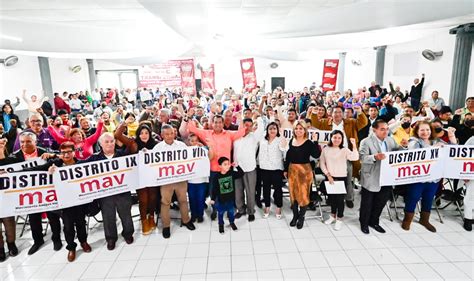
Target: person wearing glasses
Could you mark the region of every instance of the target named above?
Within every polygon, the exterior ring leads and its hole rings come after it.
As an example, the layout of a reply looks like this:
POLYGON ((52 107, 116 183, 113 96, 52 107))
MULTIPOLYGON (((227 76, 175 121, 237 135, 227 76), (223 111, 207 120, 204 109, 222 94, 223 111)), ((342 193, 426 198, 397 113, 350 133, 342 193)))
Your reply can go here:
MULTIPOLYGON (((73 241, 75 241, 76 234, 82 248, 85 253, 91 252, 91 246, 87 243, 86 217, 86 205, 78 205, 60 210, 61 215, 63 222, 65 239, 67 244, 66 249, 68 250, 68 254, 67 258, 69 262, 73 262, 76 257, 76 250, 77 244, 73 241)), ((65 142, 61 144, 59 149, 60 153, 49 160, 46 164, 32 168, 23 170, 26 171, 49 171, 51 174, 55 172, 57 167, 73 165, 77 163, 77 159, 74 157, 75 153, 75 145, 71 142, 65 142)))
MULTIPOLYGON (((41 115, 38 113, 29 117, 28 121, 31 127, 26 129, 22 132, 30 132, 36 134, 36 145, 44 149, 50 149, 55 150, 59 148, 59 146, 51 135, 49 131, 43 126, 45 121, 41 115)), ((18 136, 13 147, 13 151, 16 151, 20 149, 20 140, 19 136, 18 136)))

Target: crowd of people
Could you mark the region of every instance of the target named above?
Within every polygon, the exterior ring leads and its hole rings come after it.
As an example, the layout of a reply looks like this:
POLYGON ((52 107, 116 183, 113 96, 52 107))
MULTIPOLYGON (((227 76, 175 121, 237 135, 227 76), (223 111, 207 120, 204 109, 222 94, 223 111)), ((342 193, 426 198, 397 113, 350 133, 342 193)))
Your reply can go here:
MULTIPOLYGON (((259 87, 249 91, 237 92, 231 88, 215 93, 182 94, 180 90, 140 89, 133 90, 99 89, 89 92, 54 94, 53 105, 44 96, 28 95, 24 92, 22 97, 28 108, 28 117, 23 119, 14 114, 20 100, 14 103, 6 99, 0 113, 0 166, 7 165, 38 157, 45 159, 46 164, 25 170, 54 172, 57 167, 135 154, 142 150, 177 148, 188 146, 201 146, 208 150, 211 176, 159 186, 139 187, 137 194, 142 234, 147 235, 156 230, 160 219, 162 236, 168 239, 171 235, 170 208, 179 209, 181 225, 192 231, 205 219, 206 207, 210 210, 209 220, 218 219, 218 232, 225 233, 224 216, 226 212, 232 231, 239 229, 236 221, 244 217, 251 223, 260 207, 264 220, 272 215, 272 198, 276 220, 282 218, 283 188, 288 188, 290 205, 293 215, 289 224, 299 229, 304 228, 306 212, 325 196, 331 214, 323 221, 337 230, 343 228, 344 208, 354 208, 354 189, 360 188, 360 228, 363 233, 369 234, 371 229, 385 233, 378 220, 392 193, 393 186, 380 186, 380 165, 387 152, 453 144, 474 145, 474 97, 467 97, 465 108, 451 109, 435 90, 429 98, 423 98, 424 74, 421 80, 416 79, 410 91, 403 92, 390 81, 388 89, 373 82, 369 88, 362 87, 355 92, 324 92, 314 84, 299 91, 290 92, 279 87, 268 93, 259 87), (331 131, 329 144, 319 144, 316 133, 309 137, 309 129, 331 131), (347 194, 327 194, 332 185, 343 182, 347 194), (326 178, 317 189, 313 189, 314 174, 321 174, 326 178), (283 129, 292 129, 292 137, 288 139, 283 136, 283 129)), ((84 253, 92 250, 87 241, 86 216, 101 211, 107 249, 113 250, 118 239, 116 216, 118 212, 122 230, 121 234, 127 244, 133 243, 135 231, 131 213, 132 194, 128 192, 99 199, 93 203, 45 213, 51 226, 54 250, 61 250, 61 220, 64 228, 68 262, 76 258, 76 236, 84 253)), ((437 230, 430 222, 430 212, 443 187, 443 178, 433 182, 421 182, 401 187, 404 191, 405 214, 401 227, 408 231, 414 218, 417 202, 421 200, 420 224, 433 233, 437 230)), ((456 189, 464 190, 464 229, 472 231, 474 200, 473 181, 455 181, 456 189)), ((41 213, 29 214, 33 244, 27 253, 32 256, 44 243, 41 213)), ((15 217, 0 218, 0 229, 4 226, 8 256, 17 256, 15 217)), ((0 262, 6 259, 5 242, 0 230, 0 262)))

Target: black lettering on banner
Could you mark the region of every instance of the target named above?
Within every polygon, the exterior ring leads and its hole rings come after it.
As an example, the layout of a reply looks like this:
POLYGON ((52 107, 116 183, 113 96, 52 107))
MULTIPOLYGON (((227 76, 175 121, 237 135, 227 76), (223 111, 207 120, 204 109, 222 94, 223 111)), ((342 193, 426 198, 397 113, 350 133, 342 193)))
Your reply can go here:
POLYGON ((127 157, 129 158, 125 158, 126 162, 126 167, 128 168, 137 166, 137 164, 136 157, 127 157))
POLYGON ((330 133, 325 133, 324 138, 324 142, 329 142, 330 140, 330 133))
POLYGON ((435 148, 430 150, 431 155, 430 159, 433 159, 438 158, 439 152, 439 148, 435 148))

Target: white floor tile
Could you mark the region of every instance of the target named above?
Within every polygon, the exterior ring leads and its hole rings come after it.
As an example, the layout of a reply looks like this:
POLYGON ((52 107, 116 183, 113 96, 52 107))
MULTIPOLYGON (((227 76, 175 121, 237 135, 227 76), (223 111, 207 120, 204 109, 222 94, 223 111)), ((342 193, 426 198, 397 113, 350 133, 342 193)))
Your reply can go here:
POLYGON ((232 272, 249 271, 254 271, 256 270, 255 259, 253 255, 240 255, 236 256, 232 256, 231 258, 232 262, 232 272))
POLYGON ((422 263, 422 260, 412 249, 408 248, 392 248, 391 251, 400 261, 400 262, 404 264, 417 263, 422 263))
POLYGON ((268 240, 264 241, 253 241, 253 249, 255 253, 264 254, 276 253, 276 251, 273 240, 268 240))
POLYGON ((304 264, 299 253, 280 253, 282 254, 278 254, 278 258, 281 270, 282 269, 289 269, 304 268, 304 264))
POLYGON ((232 256, 241 255, 253 255, 254 251, 253 245, 251 241, 244 241, 240 242, 232 242, 231 245, 231 250, 232 256))
POLYGON ((447 262, 447 260, 444 255, 443 255, 434 248, 430 246, 426 247, 416 247, 411 249, 425 262, 428 263, 443 262, 447 262))
POLYGON ((327 251, 342 250, 342 248, 335 237, 324 237, 322 238, 317 238, 315 239, 317 242, 321 251, 327 251))
POLYGON ((257 276, 259 281, 266 281, 279 280, 283 280, 282 270, 271 270, 269 271, 257 271, 257 276))
POLYGON ((394 256, 390 250, 386 249, 371 249, 367 250, 376 263, 380 265, 385 264, 400 264, 400 261, 394 256))
POLYGON ((138 260, 140 257, 145 247, 145 246, 134 245, 133 247, 123 247, 118 257, 117 256, 117 260, 138 260))
POLYGON ((405 264, 406 268, 419 280, 421 279, 428 280, 439 280, 443 278, 433 270, 429 265, 425 264, 405 264))
POLYGON ((56 277, 56 279, 78 279, 82 276, 83 272, 87 269, 88 265, 87 263, 68 263, 70 264, 66 264, 56 277))
POLYGON ((444 246, 440 247, 435 247, 435 249, 449 261, 452 262, 458 262, 471 261, 471 258, 465 254, 464 253, 464 252, 460 250, 456 247, 450 246, 444 246))
POLYGON ((222 242, 218 243, 210 243, 209 248, 209 256, 230 256, 230 249, 231 251, 230 244, 231 246, 230 242, 222 242))
POLYGON ((231 257, 229 256, 220 256, 218 257, 209 257, 208 262, 207 269, 207 273, 216 273, 231 272, 231 257))
POLYGON ((353 265, 350 259, 349 259, 344 251, 329 251, 327 252, 323 252, 329 267, 333 268, 334 267, 349 266, 353 266, 353 265))
POLYGON ((184 262, 182 274, 205 274, 207 271, 207 265, 208 261, 207 258, 201 258, 186 258, 184 262))
POLYGON ((322 252, 302 252, 304 253, 300 253, 302 259, 304 263, 306 268, 313 268, 328 267, 328 264, 322 252))
POLYGON ((208 257, 209 253, 209 243, 190 243, 187 248, 186 255, 187 258, 204 257, 208 257))
POLYGON ((336 280, 336 278, 331 269, 332 268, 326 267, 322 267, 324 268, 307 268, 307 272, 311 280, 336 280))
POLYGON ((364 248, 363 246, 356 237, 352 236, 341 236, 343 237, 338 237, 336 238, 339 243, 344 250, 365 249, 364 248))
POLYGON ((257 254, 255 255, 255 259, 257 270, 257 271, 276 270, 280 270, 279 259, 278 261, 277 255, 273 254, 257 254))
POLYGON ((305 280, 310 280, 309 277, 309 276, 305 269, 282 269, 283 274, 285 281, 288 280, 288 281, 305 280))
POLYGON ((128 260, 126 261, 117 261, 113 264, 108 273, 107 278, 129 278, 132 274, 136 266, 137 261, 128 260))
POLYGON ((96 262, 89 264, 89 265, 82 275, 81 278, 85 279, 94 278, 105 278, 110 270, 110 269, 114 263, 114 262, 110 261, 108 262, 96 262))
POLYGON ((349 250, 345 252, 347 256, 351 260, 353 264, 357 266, 366 265, 375 265, 376 263, 367 250, 349 250))
POLYGON ((450 263, 445 262, 443 263, 438 263, 430 264, 431 268, 435 270, 442 278, 446 280, 450 279, 455 280, 468 280, 470 277, 461 271, 454 265, 450 263))
POLYGON ((360 275, 361 276, 362 276, 364 280, 389 280, 389 278, 388 277, 380 267, 376 265, 364 265, 360 266, 356 266, 357 269, 360 275))
POLYGON ((165 251, 167 246, 165 245, 149 245, 145 247, 140 257, 141 260, 156 259, 161 259, 165 251))
POLYGON ((137 278, 142 277, 154 277, 157 275, 161 260, 157 259, 153 260, 142 260, 138 261, 134 270, 131 276, 137 278))
POLYGON ((161 260, 157 274, 158 276, 165 275, 181 275, 184 262, 185 258, 180 258, 182 259, 165 259, 161 260))
POLYGON ((414 280, 415 278, 405 266, 401 264, 396 264, 398 265, 380 265, 380 266, 386 275, 392 280, 414 280))
POLYGON ((473 271, 474 265, 474 261, 470 261, 472 262, 453 262, 453 264, 467 276, 472 280, 474 279, 474 269, 473 271))
POLYGON ((248 281, 246 280, 253 281, 257 281, 258 279, 257 272, 255 271, 243 271, 241 272, 232 272, 232 280, 235 281, 248 281))
POLYGON ((333 267, 332 270, 338 281, 339 280, 362 280, 362 278, 359 273, 355 267, 333 267))

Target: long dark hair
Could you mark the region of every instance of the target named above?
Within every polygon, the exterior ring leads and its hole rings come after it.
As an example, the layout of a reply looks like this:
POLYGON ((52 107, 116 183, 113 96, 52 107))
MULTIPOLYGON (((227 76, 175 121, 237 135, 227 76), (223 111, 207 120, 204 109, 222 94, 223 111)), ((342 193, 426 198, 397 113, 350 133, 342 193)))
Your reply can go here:
POLYGON ((280 137, 279 126, 276 122, 271 122, 267 125, 266 130, 265 139, 268 140, 269 138, 269 127, 272 126, 276 126, 277 130, 277 137, 280 137))
POLYGON ((332 138, 334 135, 339 134, 341 135, 342 139, 341 144, 339 146, 340 149, 344 148, 344 139, 345 137, 343 132, 339 130, 335 130, 331 132, 329 141, 328 145, 329 147, 333 147, 332 138))
POLYGON ((136 132, 136 136, 135 141, 137 144, 138 151, 144 148, 149 149, 153 149, 157 142, 153 137, 152 131, 150 127, 146 124, 140 124, 136 132), (142 141, 141 141, 140 137, 139 137, 142 130, 147 130, 149 134, 149 138, 147 142, 146 143, 142 141))

